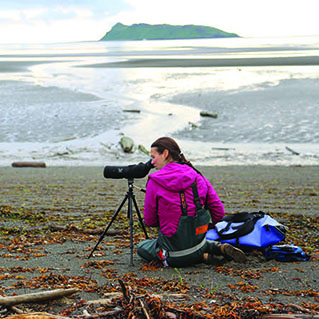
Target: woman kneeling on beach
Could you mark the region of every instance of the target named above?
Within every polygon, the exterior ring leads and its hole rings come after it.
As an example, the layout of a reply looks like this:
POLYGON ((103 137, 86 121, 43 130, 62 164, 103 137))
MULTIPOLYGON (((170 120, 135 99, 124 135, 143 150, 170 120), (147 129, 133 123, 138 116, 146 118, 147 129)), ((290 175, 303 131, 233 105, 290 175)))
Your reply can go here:
POLYGON ((158 171, 149 175, 146 190, 144 210, 144 221, 149 227, 159 227, 158 239, 146 239, 139 244, 137 251, 140 256, 147 261, 162 260, 164 264, 174 267, 182 267, 189 266, 199 263, 212 263, 214 255, 223 255, 238 262, 246 262, 246 256, 241 250, 228 244, 221 244, 215 241, 206 240, 206 232, 224 217, 225 213, 223 205, 209 181, 185 158, 175 140, 169 137, 160 137, 151 146, 152 163, 158 171))

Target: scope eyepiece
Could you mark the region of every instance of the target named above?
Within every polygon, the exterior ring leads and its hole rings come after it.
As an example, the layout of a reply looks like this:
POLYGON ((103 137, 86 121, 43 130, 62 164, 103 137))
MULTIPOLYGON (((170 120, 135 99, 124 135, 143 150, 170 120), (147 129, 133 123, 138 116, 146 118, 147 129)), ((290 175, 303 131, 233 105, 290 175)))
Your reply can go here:
POLYGON ((104 167, 104 171, 103 173, 105 178, 119 179, 124 178, 128 179, 141 178, 145 177, 154 166, 151 162, 152 162, 152 158, 150 160, 144 163, 140 162, 140 163, 135 165, 121 166, 106 166, 104 167))

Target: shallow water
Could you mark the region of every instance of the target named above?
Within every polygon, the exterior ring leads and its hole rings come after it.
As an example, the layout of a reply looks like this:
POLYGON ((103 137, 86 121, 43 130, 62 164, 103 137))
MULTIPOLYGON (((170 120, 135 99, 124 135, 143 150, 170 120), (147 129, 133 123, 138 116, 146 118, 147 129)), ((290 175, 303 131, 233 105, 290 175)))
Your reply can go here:
POLYGON ((319 165, 319 89, 319 67, 315 65, 281 66, 164 68, 158 67, 122 68, 92 67, 87 66, 130 59, 153 58, 161 59, 180 58, 236 58, 310 56, 317 56, 319 51, 319 38, 291 38, 287 39, 227 39, 125 42, 103 42, 33 45, 0 46, 0 165, 6 166, 17 160, 41 160, 50 165, 110 165, 116 163, 133 163, 147 160, 148 156, 136 149, 132 155, 121 152, 119 141, 123 134, 132 137, 136 145, 142 144, 147 148, 158 136, 171 135, 180 143, 186 156, 196 164, 217 165, 246 164, 319 165), (218 114, 217 119, 200 117, 200 110, 218 114))

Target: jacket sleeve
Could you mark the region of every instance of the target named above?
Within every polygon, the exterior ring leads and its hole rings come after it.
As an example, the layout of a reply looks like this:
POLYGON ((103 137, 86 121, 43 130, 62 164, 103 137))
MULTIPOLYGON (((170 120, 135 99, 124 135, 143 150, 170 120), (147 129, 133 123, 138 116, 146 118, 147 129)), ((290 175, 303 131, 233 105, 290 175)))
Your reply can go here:
POLYGON ((149 179, 147 183, 146 190, 144 205, 144 220, 146 224, 147 225, 151 227, 155 227, 159 225, 157 209, 156 186, 154 182, 150 179, 149 179))
POLYGON ((209 211, 211 216, 211 220, 212 222, 209 226, 209 228, 213 228, 217 222, 218 222, 224 217, 225 213, 224 207, 216 192, 208 180, 205 178, 208 190, 207 192, 206 203, 206 207, 209 211))

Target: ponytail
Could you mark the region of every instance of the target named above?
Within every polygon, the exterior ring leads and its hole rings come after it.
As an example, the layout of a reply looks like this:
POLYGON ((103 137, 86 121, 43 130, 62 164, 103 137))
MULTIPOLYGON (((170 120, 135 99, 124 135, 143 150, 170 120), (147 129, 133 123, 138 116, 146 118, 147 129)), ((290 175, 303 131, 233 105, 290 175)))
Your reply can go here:
POLYGON ((201 175, 202 175, 200 171, 199 171, 193 166, 191 162, 187 160, 183 153, 181 152, 180 148, 175 140, 169 137, 161 137, 156 140, 156 141, 152 143, 151 147, 155 147, 156 148, 158 153, 161 154, 163 153, 165 149, 167 149, 174 162, 176 162, 180 164, 185 164, 189 166, 195 170, 195 171, 201 175))

